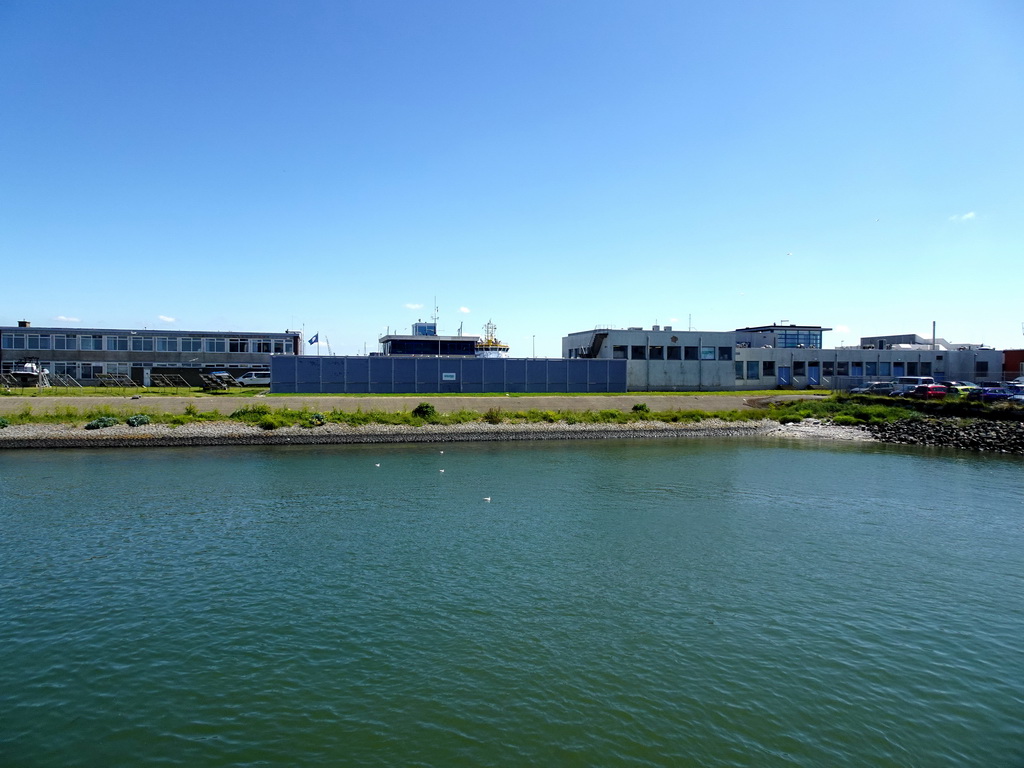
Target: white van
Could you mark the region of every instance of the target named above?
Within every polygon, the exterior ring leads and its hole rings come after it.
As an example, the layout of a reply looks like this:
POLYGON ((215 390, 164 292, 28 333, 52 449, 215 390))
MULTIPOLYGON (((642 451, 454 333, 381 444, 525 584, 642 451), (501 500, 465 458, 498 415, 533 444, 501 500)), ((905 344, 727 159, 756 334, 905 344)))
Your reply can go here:
POLYGON ((244 386, 269 386, 271 382, 270 371, 249 371, 238 377, 236 380, 244 386))
POLYGON ((904 385, 913 386, 917 386, 935 383, 934 377, 899 377, 895 382, 897 389, 903 387, 904 385))

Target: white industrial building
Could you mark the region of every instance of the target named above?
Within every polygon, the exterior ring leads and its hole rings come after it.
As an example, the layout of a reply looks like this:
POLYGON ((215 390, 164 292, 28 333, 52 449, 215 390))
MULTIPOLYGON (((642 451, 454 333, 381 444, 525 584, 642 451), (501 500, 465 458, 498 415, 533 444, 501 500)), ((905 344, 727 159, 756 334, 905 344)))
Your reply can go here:
POLYGON ((670 326, 634 327, 623 329, 602 328, 572 333, 562 338, 562 353, 565 358, 626 359, 628 391, 685 391, 790 388, 847 389, 872 380, 889 380, 904 376, 931 376, 938 380, 984 380, 1002 375, 1002 352, 978 345, 949 343, 941 339, 926 340, 912 334, 864 338, 858 347, 825 348, 822 343, 823 333, 832 329, 819 326, 783 325, 774 324, 727 331, 679 331, 670 326))

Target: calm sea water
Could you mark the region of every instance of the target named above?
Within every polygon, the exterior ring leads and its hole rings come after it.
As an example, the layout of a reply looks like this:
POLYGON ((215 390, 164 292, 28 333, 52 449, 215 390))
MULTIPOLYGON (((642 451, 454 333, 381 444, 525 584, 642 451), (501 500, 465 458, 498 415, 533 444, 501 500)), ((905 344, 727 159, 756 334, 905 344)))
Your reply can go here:
POLYGON ((701 440, 539 443, 6 452, 0 458, 0 766, 69 766, 1024 766, 1024 463, 1013 459, 879 447, 701 440))

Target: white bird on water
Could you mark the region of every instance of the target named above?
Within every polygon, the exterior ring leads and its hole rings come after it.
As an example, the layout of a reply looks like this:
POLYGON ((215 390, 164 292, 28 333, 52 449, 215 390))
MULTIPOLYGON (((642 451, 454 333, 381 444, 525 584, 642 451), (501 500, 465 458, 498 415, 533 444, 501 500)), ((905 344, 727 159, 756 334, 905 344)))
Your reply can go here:
POLYGON ((376 463, 375 466, 375 467, 379 467, 381 466, 380 463, 376 463))
POLYGON ((483 500, 487 502, 489 502, 491 501, 491 497, 484 497, 483 500))
POLYGON ((444 469, 440 469, 439 472, 444 473, 445 471, 444 469))

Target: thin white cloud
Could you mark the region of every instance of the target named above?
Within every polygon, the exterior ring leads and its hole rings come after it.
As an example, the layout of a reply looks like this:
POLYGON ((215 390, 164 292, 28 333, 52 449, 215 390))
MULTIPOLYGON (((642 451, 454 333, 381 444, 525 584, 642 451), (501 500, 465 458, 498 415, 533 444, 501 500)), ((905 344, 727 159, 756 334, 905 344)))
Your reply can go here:
POLYGON ((164 315, 159 315, 158 318, 161 321, 167 323, 174 323, 176 318, 164 315))
POLYGON ((462 313, 466 314, 470 313, 471 310, 469 308, 462 306, 464 307, 460 307, 459 312, 462 313))
POLYGON ((975 212, 971 211, 964 214, 954 215, 949 218, 950 221, 957 222, 961 222, 973 220, 976 216, 975 212))
POLYGON ((55 320, 63 322, 70 322, 74 323, 81 322, 79 318, 60 315, 55 317, 55 320))
POLYGON ((406 303, 404 306, 409 309, 421 309, 423 306, 423 304, 417 303, 406 303))

